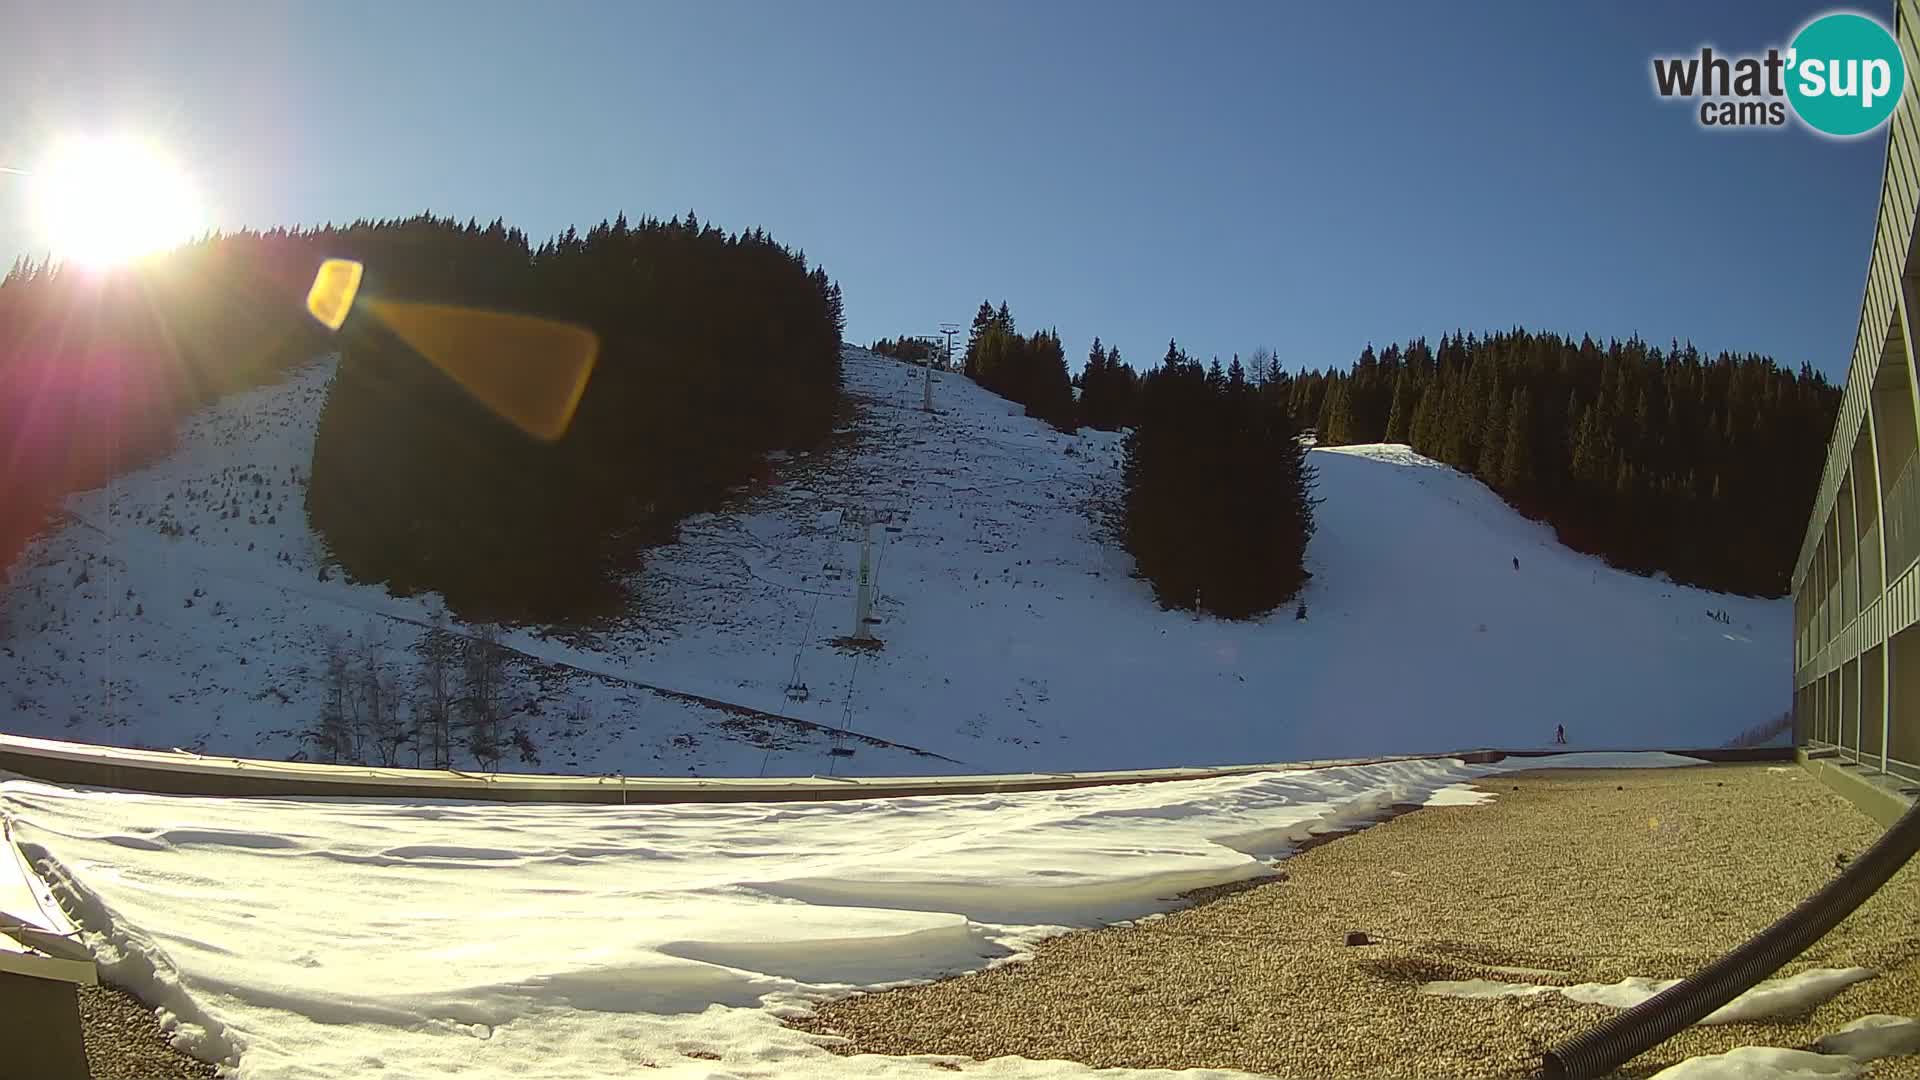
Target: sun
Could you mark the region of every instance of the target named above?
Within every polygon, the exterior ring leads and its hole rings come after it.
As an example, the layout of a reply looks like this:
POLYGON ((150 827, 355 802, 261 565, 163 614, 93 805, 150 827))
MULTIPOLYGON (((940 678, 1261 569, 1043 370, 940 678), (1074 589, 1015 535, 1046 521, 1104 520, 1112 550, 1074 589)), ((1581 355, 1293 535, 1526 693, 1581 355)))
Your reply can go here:
POLYGON ((124 264, 178 245, 205 230, 204 215, 189 178, 154 143, 132 137, 74 138, 57 145, 33 175, 39 224, 55 256, 95 268, 124 264))

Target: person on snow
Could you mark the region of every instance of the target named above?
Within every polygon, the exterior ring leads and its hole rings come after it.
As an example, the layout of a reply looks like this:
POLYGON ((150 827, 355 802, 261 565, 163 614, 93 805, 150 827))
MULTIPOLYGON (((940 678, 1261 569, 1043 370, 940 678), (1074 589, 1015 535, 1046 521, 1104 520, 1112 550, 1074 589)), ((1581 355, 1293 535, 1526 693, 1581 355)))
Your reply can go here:
POLYGON ((1557 724, 1556 728, 1555 744, 1565 745, 1567 741, 1563 724, 1557 724))
POLYGON ((1516 572, 1519 568, 1519 561, 1516 554, 1512 559, 1513 568, 1516 572))

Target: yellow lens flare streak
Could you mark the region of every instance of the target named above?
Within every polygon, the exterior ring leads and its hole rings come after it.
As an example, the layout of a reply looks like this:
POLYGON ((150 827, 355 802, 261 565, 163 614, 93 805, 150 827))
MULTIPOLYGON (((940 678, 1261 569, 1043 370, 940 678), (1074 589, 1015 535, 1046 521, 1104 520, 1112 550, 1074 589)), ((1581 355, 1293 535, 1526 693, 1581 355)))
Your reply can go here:
MULTIPOLYGON (((535 317, 447 305, 416 303, 367 296, 362 305, 407 344, 488 408, 536 439, 552 441, 562 437, 570 425, 597 359, 598 336, 583 327, 535 317)), ((331 258, 321 266, 308 297, 308 312, 332 330, 339 330, 355 302, 364 272, 359 262, 331 258)))
POLYGON ((551 442, 565 433, 582 397, 597 356, 598 337, 582 327, 538 318, 459 307, 369 299, 366 306, 403 340, 488 407, 529 434, 551 442))

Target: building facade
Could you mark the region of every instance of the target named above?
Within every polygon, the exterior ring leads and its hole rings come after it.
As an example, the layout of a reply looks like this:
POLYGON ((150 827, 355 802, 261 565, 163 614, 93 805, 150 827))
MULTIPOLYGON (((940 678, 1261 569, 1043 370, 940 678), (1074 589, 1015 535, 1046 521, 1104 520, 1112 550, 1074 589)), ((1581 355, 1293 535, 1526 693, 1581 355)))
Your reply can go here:
MULTIPOLYGON (((1916 250, 1916 217, 1920 215, 1920 120, 1915 114, 1918 93, 1910 84, 1890 122, 1877 222, 1856 344, 1813 513, 1791 578, 1794 607, 1794 713, 1796 741, 1809 748, 1829 748, 1871 769, 1920 780, 1920 459, 1920 378, 1916 378, 1916 319, 1920 319, 1920 250, 1916 250)), ((1920 67, 1913 40, 1920 29, 1920 0, 1899 0, 1892 16, 1910 80, 1920 67)))

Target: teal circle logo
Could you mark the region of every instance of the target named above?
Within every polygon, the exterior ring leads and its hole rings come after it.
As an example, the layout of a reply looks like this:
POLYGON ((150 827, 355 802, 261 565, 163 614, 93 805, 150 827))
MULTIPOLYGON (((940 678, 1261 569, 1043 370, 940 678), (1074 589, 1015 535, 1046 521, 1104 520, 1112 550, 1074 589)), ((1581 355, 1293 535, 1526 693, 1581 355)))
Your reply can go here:
POLYGON ((1906 75, 1903 56, 1893 36, 1880 23, 1861 15, 1843 12, 1823 16, 1806 25, 1792 41, 1788 56, 1787 94, 1796 114, 1813 129, 1831 136, 1852 137, 1875 130, 1891 116, 1904 90, 1906 75))

